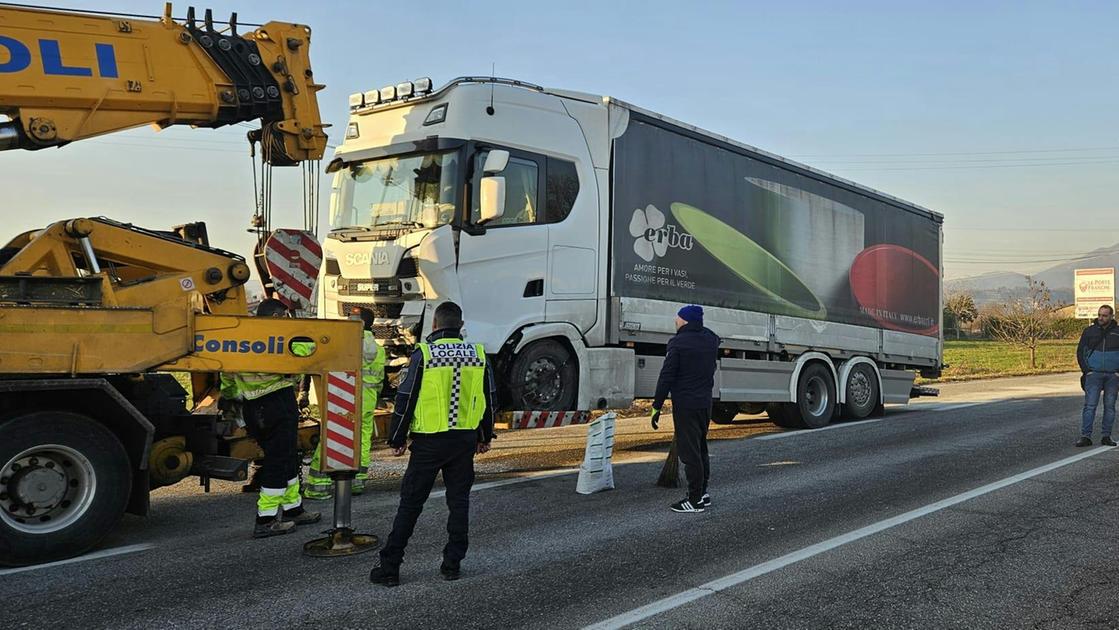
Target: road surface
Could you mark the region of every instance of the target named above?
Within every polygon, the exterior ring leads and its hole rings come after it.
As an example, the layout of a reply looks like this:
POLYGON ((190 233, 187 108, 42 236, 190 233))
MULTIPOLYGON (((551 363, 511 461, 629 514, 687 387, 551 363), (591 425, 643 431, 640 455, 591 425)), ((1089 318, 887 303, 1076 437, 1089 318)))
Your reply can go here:
MULTIPOLYGON (((1119 451, 1105 448, 1075 449, 1081 398, 1075 374, 945 385, 941 398, 889 410, 883 419, 839 424, 820 431, 783 432, 760 417, 742 416, 736 425, 712 427, 712 507, 703 514, 674 514, 666 508, 684 492, 654 486, 671 435, 668 421, 655 433, 640 419, 619 421, 614 490, 585 497, 574 492, 586 427, 503 433, 492 453, 478 459, 479 478, 472 499, 472 544, 461 582, 443 582, 438 573, 446 512, 441 497, 430 500, 402 567, 402 585, 394 590, 372 586, 367 579, 375 555, 324 560, 301 557, 300 548, 317 530, 259 541, 249 539, 255 496, 241 494, 236 484, 216 483, 209 496, 187 483, 157 491, 149 518, 128 517, 98 551, 64 564, 0 571, 0 627, 165 628, 226 627, 565 628, 598 627, 697 628, 1119 628, 1116 510, 1119 505, 1119 451)), ((386 535, 396 506, 393 492, 404 462, 377 450, 377 488, 354 500, 354 521, 364 531, 386 535)))

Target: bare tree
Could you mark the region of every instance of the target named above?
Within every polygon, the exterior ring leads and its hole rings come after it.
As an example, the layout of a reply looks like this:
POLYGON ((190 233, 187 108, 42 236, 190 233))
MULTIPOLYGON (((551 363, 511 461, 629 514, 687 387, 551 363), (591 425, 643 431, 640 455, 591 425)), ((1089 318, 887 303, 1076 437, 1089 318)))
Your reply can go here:
POLYGON ((1030 367, 1036 369, 1036 353, 1041 341, 1053 335, 1056 306, 1052 299, 1051 293, 1045 283, 1027 276, 1028 290, 1024 296, 1009 299, 997 309, 996 315, 992 318, 990 328, 992 336, 996 339, 1010 344, 1028 349, 1030 353, 1030 367))
POLYGON ((977 319, 979 314, 973 295, 969 292, 965 291, 955 291, 946 295, 944 308, 945 314, 950 316, 953 328, 955 328, 957 341, 959 340, 962 325, 971 323, 977 319))

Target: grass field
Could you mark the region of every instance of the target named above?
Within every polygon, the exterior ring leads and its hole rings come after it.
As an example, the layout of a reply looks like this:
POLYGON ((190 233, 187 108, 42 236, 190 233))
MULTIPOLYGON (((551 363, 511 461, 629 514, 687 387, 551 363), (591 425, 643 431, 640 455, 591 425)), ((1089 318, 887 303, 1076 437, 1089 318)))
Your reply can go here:
POLYGON ((1037 368, 1030 367, 1028 350, 1000 342, 988 341, 945 341, 944 361, 949 367, 944 370, 941 381, 956 381, 995 377, 1053 373, 1078 370, 1075 354, 1077 342, 1072 340, 1050 340, 1042 343, 1037 352, 1037 368))

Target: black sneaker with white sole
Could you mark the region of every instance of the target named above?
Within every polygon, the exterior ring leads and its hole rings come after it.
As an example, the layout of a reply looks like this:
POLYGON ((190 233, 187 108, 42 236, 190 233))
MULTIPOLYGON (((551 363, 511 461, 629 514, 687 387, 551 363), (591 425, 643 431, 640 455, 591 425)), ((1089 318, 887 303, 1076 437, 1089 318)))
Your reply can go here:
POLYGON ((687 498, 669 506, 671 510, 678 513, 699 513, 704 512, 704 508, 702 504, 693 503, 687 498))
POLYGON ((705 508, 710 507, 712 503, 711 497, 709 493, 704 493, 700 501, 701 506, 705 508))

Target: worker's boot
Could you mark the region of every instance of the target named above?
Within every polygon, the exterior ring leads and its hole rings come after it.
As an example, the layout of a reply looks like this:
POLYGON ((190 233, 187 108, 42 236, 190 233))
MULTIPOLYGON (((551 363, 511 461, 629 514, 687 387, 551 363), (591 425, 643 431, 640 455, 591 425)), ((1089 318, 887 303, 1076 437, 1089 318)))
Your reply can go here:
POLYGON ((291 521, 285 521, 278 515, 263 522, 258 518, 253 531, 253 538, 263 538, 290 533, 295 528, 296 524, 291 521))
POLYGON ((308 525, 316 523, 321 520, 321 513, 317 512, 312 512, 305 510, 302 506, 291 510, 286 510, 283 514, 283 521, 292 523, 296 526, 308 525))

